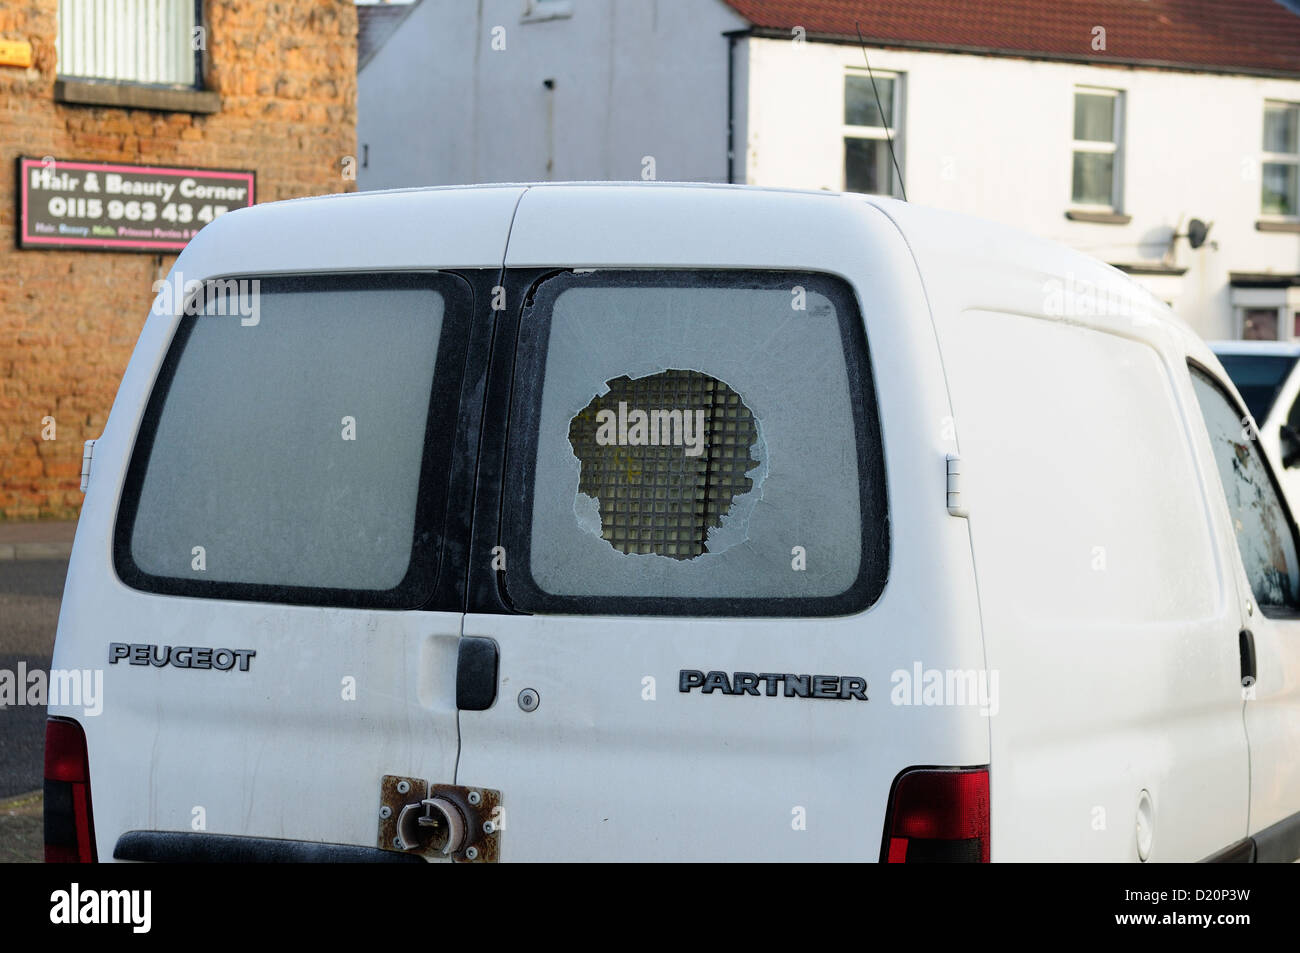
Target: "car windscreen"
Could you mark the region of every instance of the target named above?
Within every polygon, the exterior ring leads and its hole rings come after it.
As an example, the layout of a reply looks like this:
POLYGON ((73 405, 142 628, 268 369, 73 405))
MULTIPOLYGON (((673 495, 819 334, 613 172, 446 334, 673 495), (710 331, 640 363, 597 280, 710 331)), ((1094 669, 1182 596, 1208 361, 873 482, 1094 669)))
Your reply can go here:
POLYGON ((1262 424, 1270 411, 1280 389, 1297 360, 1297 356, 1279 355, 1219 354, 1219 359, 1242 396, 1249 410, 1258 424, 1262 424))

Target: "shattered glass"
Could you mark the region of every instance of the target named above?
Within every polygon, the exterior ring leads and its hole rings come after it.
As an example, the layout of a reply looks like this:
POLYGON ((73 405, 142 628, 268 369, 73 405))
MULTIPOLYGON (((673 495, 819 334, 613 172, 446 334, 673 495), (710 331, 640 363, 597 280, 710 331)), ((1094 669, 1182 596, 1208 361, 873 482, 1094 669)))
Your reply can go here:
POLYGON ((856 436, 838 315, 826 296, 797 288, 796 276, 785 287, 719 287, 696 283, 685 272, 655 285, 570 273, 551 280, 567 284, 553 300, 541 403, 529 563, 536 585, 555 595, 604 596, 802 597, 839 595, 853 584, 861 567, 862 525, 856 436), (632 410, 705 413, 704 452, 693 458, 681 447, 633 443, 632 410), (602 445, 592 432, 601 410, 616 439, 602 445), (730 411, 717 415, 707 402, 720 399, 730 411))
POLYGON ((762 465, 750 454, 759 440, 756 424, 740 397, 722 382, 698 372, 673 370, 633 380, 625 376, 608 382, 609 392, 593 399, 570 423, 570 442, 583 467, 578 493, 588 528, 604 537, 623 553, 656 553, 679 559, 690 559, 710 550, 708 535, 730 512, 736 497, 747 496, 752 505, 753 480, 746 474, 762 465))

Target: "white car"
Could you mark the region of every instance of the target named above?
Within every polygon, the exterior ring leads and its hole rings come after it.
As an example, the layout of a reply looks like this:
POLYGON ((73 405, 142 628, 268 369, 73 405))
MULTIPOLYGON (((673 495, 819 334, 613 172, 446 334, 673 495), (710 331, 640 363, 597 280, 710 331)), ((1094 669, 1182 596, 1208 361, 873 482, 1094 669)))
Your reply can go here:
POLYGON ((101 439, 87 449, 87 487, 58 627, 54 669, 104 679, 100 711, 67 693, 49 708, 46 847, 52 860, 328 859, 463 862, 636 859, 921 861, 1294 859, 1300 848, 1300 572, 1295 527, 1258 446, 1241 438, 1242 404, 1210 349, 1161 305, 1107 265, 1003 227, 865 195, 663 184, 542 184, 364 193, 269 204, 226 214, 199 232, 161 284, 101 439))

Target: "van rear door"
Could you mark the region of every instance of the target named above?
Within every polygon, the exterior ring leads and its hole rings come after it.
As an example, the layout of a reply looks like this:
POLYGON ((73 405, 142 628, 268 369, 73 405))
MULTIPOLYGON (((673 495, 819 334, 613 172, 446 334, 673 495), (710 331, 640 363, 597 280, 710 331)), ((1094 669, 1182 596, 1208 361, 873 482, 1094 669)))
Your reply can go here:
POLYGON ((878 859, 893 781, 909 765, 987 765, 988 723, 973 695, 965 707, 919 706, 910 690, 896 703, 897 673, 938 666, 978 673, 981 650, 965 522, 945 510, 943 419, 942 375, 914 265, 892 225, 862 200, 707 189, 555 186, 526 192, 512 227, 505 282, 515 324, 499 333, 484 442, 465 635, 495 641, 500 653, 499 694, 489 708, 462 711, 458 783, 498 790, 503 808, 497 821, 502 859, 878 859), (500 477, 495 500, 485 484, 500 477))
MULTIPOLYGON (((391 859, 402 855, 379 852, 381 780, 386 774, 451 782, 457 755, 455 678, 462 623, 464 546, 474 459, 452 445, 462 426, 462 393, 477 293, 472 278, 434 271, 359 273, 269 275, 244 272, 193 290, 176 325, 133 441, 131 373, 118 400, 127 408, 107 429, 70 570, 54 665, 104 671, 101 712, 53 706, 50 714, 76 718, 86 728, 98 859, 391 859), (118 453, 126 470, 115 523, 112 463, 118 453)), ((140 351, 158 338, 157 328, 147 330, 140 351)))

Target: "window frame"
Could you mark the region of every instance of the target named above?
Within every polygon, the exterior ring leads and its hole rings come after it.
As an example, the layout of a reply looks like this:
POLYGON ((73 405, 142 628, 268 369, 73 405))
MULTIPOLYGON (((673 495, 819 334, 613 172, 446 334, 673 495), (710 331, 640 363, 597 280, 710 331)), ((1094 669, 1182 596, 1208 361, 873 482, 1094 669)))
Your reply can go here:
POLYGON ((1230 304, 1233 315, 1233 335, 1238 340, 1276 340, 1286 342, 1300 342, 1300 286, 1274 287, 1255 287, 1232 285, 1230 289, 1230 304), (1246 313, 1257 310, 1275 311, 1278 315, 1277 338, 1244 339, 1246 313))
POLYGON ((825 296, 836 308, 853 416, 858 462, 861 526, 859 571, 853 583, 836 596, 717 597, 554 595, 543 590, 533 578, 531 564, 535 473, 539 446, 541 409, 554 302, 568 286, 550 279, 575 274, 571 269, 551 271, 534 281, 520 307, 507 431, 499 541, 511 557, 506 570, 495 574, 499 599, 512 611, 536 614, 600 616, 810 617, 853 615, 868 610, 878 601, 887 584, 890 569, 891 531, 884 444, 866 330, 853 288, 845 278, 815 271, 684 268, 604 269, 583 276, 585 287, 680 287, 686 278, 692 287, 789 290, 795 284, 825 296))
POLYGON ((1085 212, 1123 214, 1124 174, 1125 89, 1076 85, 1071 90, 1072 108, 1070 112, 1070 171, 1069 208, 1085 212), (1111 204, 1098 204, 1079 201, 1075 197, 1074 156, 1081 152, 1112 155, 1111 204), (1110 142, 1074 139, 1074 128, 1078 108, 1077 99, 1079 95, 1108 96, 1115 100, 1112 121, 1112 137, 1110 142))
POLYGON ((444 553, 457 551, 449 537, 453 530, 447 517, 453 465, 445 449, 455 445, 460 400, 476 300, 469 280, 451 271, 406 270, 398 272, 297 272, 290 274, 213 275, 204 279, 204 289, 213 281, 236 279, 297 283, 318 294, 334 289, 414 288, 438 291, 444 297, 444 313, 425 425, 409 563, 405 577, 397 586, 384 591, 222 581, 188 577, 156 576, 141 569, 133 558, 131 545, 145 477, 165 404, 188 340, 201 316, 182 313, 150 391, 129 458, 113 528, 112 563, 120 582, 133 589, 150 594, 334 608, 407 609, 433 608, 462 609, 461 605, 431 605, 447 566, 444 553), (420 546, 422 532, 430 535, 432 544, 420 546))
MULTIPOLYGON (((205 48, 192 50, 194 62, 194 79, 192 83, 153 82, 102 76, 73 74, 62 70, 63 61, 62 50, 58 51, 56 65, 56 78, 63 81, 94 84, 189 92, 200 92, 206 90, 205 63, 205 48)), ((207 35, 204 0, 193 0, 194 12, 193 24, 187 40, 192 45, 193 30, 198 27, 204 30, 205 40, 207 35)), ((61 30, 61 21, 56 16, 56 44, 61 30)), ((162 33, 156 33, 155 38, 160 37, 162 33)))
MULTIPOLYGON (((1212 442, 1214 438, 1209 426, 1204 409, 1196 395, 1194 377, 1200 376, 1224 399, 1239 421, 1251 420, 1248 410, 1238 401, 1216 373, 1193 358, 1187 358, 1187 363, 1193 406, 1209 442, 1204 449, 1211 455, 1209 460, 1229 521, 1228 532, 1249 600, 1265 617, 1283 619, 1300 617, 1300 590, 1294 594, 1298 606, 1265 605, 1259 602, 1232 525, 1233 516, 1212 442)), ((1252 427, 1251 443, 1269 480, 1290 534, 1299 560, 1300 558, 1300 531, 1268 454, 1262 448, 1257 427, 1252 427)), ((1300 574, 1300 565, 1295 569, 1300 574)))
POLYGON ((1264 221, 1293 223, 1300 222, 1300 102, 1266 99, 1264 105, 1264 117, 1270 108, 1279 107, 1294 111, 1297 128, 1297 151, 1285 153, 1268 152, 1263 149, 1264 144, 1261 138, 1260 181, 1260 217, 1264 221), (1295 169, 1295 181, 1296 191, 1291 197, 1295 211, 1291 213, 1268 212, 1263 208, 1264 168, 1265 164, 1288 165, 1295 169))
POLYGON ((893 153, 888 168, 890 187, 889 192, 853 193, 902 198, 902 182, 905 165, 904 145, 900 127, 905 105, 903 92, 905 74, 899 71, 867 69, 858 67, 846 67, 841 83, 840 166, 840 191, 848 192, 846 147, 849 139, 892 142, 893 153), (888 126, 874 126, 852 125, 844 121, 847 102, 847 80, 853 76, 869 79, 874 76, 876 83, 886 79, 893 82, 890 102, 891 120, 888 126), (892 164, 897 161, 897 170, 892 164))
POLYGON ((1288 333, 1288 312, 1284 302, 1276 305, 1266 304, 1234 305, 1235 336, 1236 340, 1288 341, 1293 340, 1293 336, 1288 333), (1277 334, 1271 338, 1245 338, 1247 316, 1248 312, 1271 311, 1275 313, 1277 321, 1277 334))

